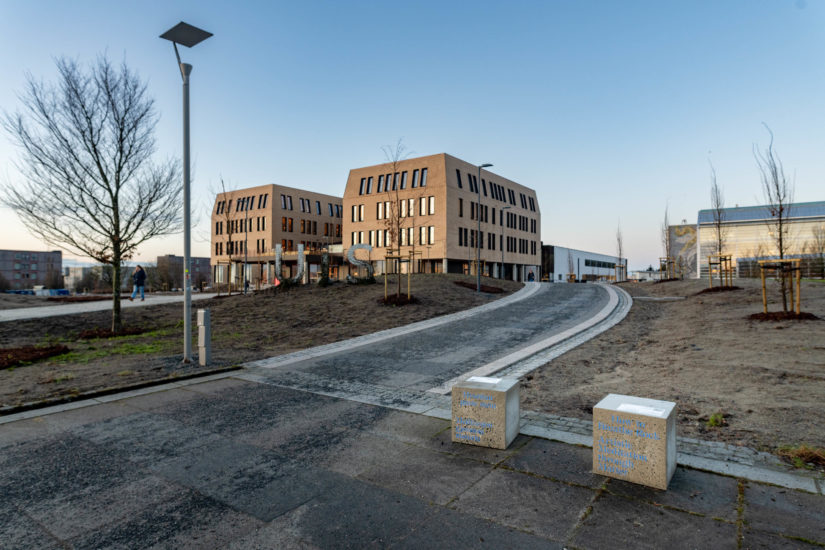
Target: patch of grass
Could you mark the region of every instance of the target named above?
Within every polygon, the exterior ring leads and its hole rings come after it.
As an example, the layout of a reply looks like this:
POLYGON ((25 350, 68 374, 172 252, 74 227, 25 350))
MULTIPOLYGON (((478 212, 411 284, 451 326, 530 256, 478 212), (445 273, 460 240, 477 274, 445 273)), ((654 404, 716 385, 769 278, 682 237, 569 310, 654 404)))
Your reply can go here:
POLYGON ((126 355, 133 355, 157 353, 163 348, 162 344, 158 342, 135 343, 125 342, 109 351, 113 354, 126 355))
POLYGON ((133 372, 135 371, 128 370, 124 370, 117 373, 117 376, 122 376, 120 377, 129 376, 135 373, 133 372))
POLYGON ((727 425, 724 414, 722 412, 718 412, 711 415, 705 424, 710 428, 714 428, 721 427, 727 425))
POLYGON ((792 463, 796 468, 805 469, 812 469, 816 466, 825 466, 825 449, 811 446, 805 444, 801 444, 796 446, 781 446, 778 450, 777 454, 792 463))

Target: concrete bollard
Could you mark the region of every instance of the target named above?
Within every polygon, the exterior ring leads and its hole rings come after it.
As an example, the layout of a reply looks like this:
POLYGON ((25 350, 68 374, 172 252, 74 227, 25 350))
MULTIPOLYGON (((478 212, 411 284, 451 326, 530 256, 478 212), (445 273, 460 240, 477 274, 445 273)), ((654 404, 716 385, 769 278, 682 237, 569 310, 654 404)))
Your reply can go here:
POLYGON ((200 366, 207 366, 211 361, 211 332, 210 309, 199 309, 197 312, 198 336, 199 362, 200 366))

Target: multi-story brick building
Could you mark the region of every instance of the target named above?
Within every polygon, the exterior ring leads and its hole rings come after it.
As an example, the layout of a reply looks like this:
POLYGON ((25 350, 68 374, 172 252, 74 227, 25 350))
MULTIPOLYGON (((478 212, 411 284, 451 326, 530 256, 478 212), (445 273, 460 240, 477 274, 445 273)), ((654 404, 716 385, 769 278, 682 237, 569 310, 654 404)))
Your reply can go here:
POLYGON ((489 276, 526 280, 529 272, 538 280, 541 261, 540 226, 541 216, 535 191, 491 172, 482 169, 479 182, 479 167, 446 154, 428 156, 350 170, 344 197, 344 249, 358 243, 369 243, 373 248, 369 258, 378 273, 385 269, 385 258, 392 247, 395 254, 408 258, 412 252, 412 270, 424 272, 475 273, 477 242, 480 246, 481 273, 489 276))
POLYGON ((0 275, 7 283, 10 289, 30 289, 37 285, 41 285, 51 288, 62 288, 62 251, 34 251, 12 250, 0 250, 0 275))
POLYGON ((343 212, 341 198, 280 185, 270 184, 218 194, 212 212, 211 261, 213 280, 216 284, 229 283, 243 285, 242 266, 247 265, 246 279, 253 285, 270 283, 274 274, 275 244, 281 244, 283 252, 283 271, 288 277, 297 262, 297 249, 299 244, 304 244, 308 270, 316 276, 322 250, 332 245, 341 243, 343 212))

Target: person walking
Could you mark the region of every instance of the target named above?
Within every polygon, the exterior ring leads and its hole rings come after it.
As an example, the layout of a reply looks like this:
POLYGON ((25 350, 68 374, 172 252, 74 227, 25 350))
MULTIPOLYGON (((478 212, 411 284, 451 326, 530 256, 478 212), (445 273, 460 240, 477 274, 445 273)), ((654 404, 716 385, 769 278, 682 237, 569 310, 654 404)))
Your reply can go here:
POLYGON ((133 287, 133 291, 129 299, 133 301, 137 294, 139 289, 142 302, 145 298, 144 290, 145 284, 146 274, 142 267, 139 264, 135 269, 132 276, 134 285, 133 287))

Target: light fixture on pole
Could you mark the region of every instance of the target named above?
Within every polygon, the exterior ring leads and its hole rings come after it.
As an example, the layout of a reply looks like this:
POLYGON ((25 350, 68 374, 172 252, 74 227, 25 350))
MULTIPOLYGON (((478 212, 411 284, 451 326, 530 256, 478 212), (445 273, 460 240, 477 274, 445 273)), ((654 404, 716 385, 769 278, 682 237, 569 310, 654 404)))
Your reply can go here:
POLYGON ((159 36, 172 42, 183 81, 183 202, 184 250, 183 280, 184 284, 184 356, 183 361, 187 363, 191 362, 191 287, 190 188, 189 113, 189 78, 193 65, 181 62, 177 47, 178 43, 189 48, 212 36, 213 34, 185 23, 181 22, 159 36))
POLYGON ((481 172, 482 168, 492 167, 494 165, 487 163, 478 166, 478 180, 475 182, 477 193, 476 215, 477 219, 476 250, 477 291, 477 293, 480 293, 481 285, 480 254, 481 235, 480 228, 481 219, 480 200, 480 192, 481 172))
MULTIPOLYGON (((502 238, 500 243, 501 253, 501 264, 499 268, 499 278, 502 279, 504 278, 504 247, 503 236, 504 222, 504 218, 503 213, 500 220, 501 234, 502 238)), ((512 207, 509 206, 501 207, 501 211, 508 210, 512 207)))

